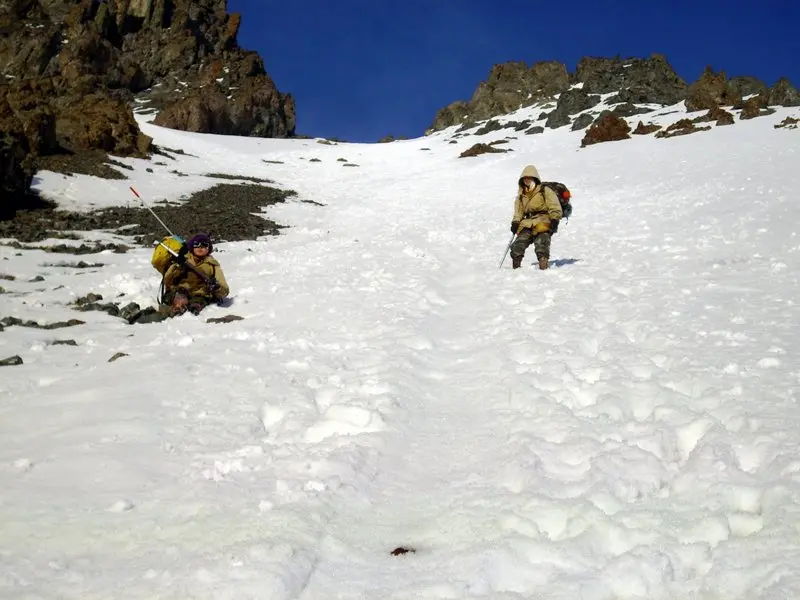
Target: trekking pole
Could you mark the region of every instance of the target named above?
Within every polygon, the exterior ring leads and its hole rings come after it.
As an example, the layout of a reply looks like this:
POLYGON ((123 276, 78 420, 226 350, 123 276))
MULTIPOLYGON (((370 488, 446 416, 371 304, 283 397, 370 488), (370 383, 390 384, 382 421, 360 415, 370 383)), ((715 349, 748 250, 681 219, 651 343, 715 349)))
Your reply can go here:
POLYGON ((139 200, 146 210, 148 210, 154 217, 164 228, 171 236, 175 236, 166 225, 156 214, 150 207, 146 205, 141 197, 135 189, 131 186, 129 188, 132 192, 139 200))
POLYGON ((503 255, 503 256, 498 266, 498 269, 500 269, 508 253, 516 235, 516 233, 512 233, 511 237, 503 255))

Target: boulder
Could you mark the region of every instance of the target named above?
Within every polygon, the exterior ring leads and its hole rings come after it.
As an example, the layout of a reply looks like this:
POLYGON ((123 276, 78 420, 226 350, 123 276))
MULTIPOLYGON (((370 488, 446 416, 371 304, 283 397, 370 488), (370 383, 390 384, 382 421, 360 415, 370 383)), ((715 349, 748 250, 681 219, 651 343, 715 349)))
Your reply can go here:
POLYGON ((785 78, 781 78, 769 91, 769 105, 777 105, 790 107, 795 106, 800 106, 800 92, 791 84, 789 80, 785 78))
POLYGON ((556 108, 549 114, 545 125, 550 128, 557 128, 570 123, 570 116, 591 108, 599 103, 602 98, 598 95, 590 95, 585 91, 581 89, 569 89, 560 94, 556 108))
POLYGON ((603 112, 587 131, 581 143, 581 147, 609 141, 616 141, 630 138, 630 127, 626 121, 620 117, 610 112, 603 112))
POLYGON ((731 85, 728 81, 724 71, 715 74, 711 66, 707 66, 700 78, 689 86, 685 102, 688 111, 710 110, 722 106, 733 106, 742 103, 742 96, 737 86, 731 85))

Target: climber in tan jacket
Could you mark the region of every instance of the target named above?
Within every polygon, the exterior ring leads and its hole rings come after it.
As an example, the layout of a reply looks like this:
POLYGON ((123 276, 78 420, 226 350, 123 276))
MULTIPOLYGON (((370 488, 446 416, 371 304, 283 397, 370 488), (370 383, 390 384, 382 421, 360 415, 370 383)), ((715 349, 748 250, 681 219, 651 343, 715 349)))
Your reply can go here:
POLYGON ((548 269, 549 264, 551 231, 562 217, 562 209, 557 196, 553 190, 541 185, 541 179, 535 166, 529 164, 523 170, 518 181, 518 188, 515 201, 511 230, 517 237, 511 245, 510 251, 513 269, 519 268, 527 248, 533 243, 540 270, 548 269))
POLYGON ((164 291, 163 306, 170 316, 176 316, 184 313, 187 309, 196 315, 211 303, 219 302, 228 296, 230 290, 219 262, 210 255, 213 251, 213 245, 210 237, 205 234, 197 234, 188 241, 186 245, 188 252, 168 268, 163 279, 164 291))

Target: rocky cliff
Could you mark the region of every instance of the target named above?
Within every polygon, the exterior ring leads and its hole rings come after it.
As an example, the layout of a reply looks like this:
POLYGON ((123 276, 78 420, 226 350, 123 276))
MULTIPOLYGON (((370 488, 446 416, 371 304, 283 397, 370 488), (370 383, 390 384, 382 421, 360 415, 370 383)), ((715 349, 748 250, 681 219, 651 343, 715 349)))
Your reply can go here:
POLYGON ((241 17, 227 13, 226 0, 0 0, 0 186, 4 197, 0 209, 12 210, 7 200, 28 180, 35 155, 93 150, 140 156, 147 152, 150 140, 139 132, 131 107, 156 113, 155 122, 163 126, 197 132, 269 137, 288 137, 295 133, 295 109, 292 97, 278 91, 257 54, 240 49, 236 40, 241 17), (27 157, 22 169, 19 156, 27 157))
POLYGON ((678 76, 663 55, 654 55, 648 58, 603 58, 587 57, 580 60, 574 73, 570 73, 564 64, 556 62, 540 62, 528 67, 525 63, 513 62, 493 66, 485 83, 481 81, 469 102, 457 101, 438 111, 429 131, 436 131, 455 125, 467 126, 535 104, 552 101, 554 109, 548 114, 545 126, 555 128, 572 123, 571 116, 600 103, 601 95, 613 94, 611 103, 617 103, 616 113, 625 116, 647 111, 646 105, 671 105, 685 100, 688 110, 709 110, 715 107, 741 104, 744 96, 757 95, 756 103, 763 106, 771 105, 800 106, 800 95, 787 79, 781 79, 771 88, 752 76, 728 79, 724 72, 714 73, 710 67, 690 86, 678 76))

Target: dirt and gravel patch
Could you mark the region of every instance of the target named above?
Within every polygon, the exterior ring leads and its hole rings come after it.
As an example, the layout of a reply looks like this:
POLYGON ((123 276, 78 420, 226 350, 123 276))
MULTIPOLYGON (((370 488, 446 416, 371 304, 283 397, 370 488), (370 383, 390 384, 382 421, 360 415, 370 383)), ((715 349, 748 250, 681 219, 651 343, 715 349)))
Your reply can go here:
POLYGON ((73 154, 61 154, 39 157, 38 169, 55 172, 68 176, 76 174, 89 175, 105 179, 118 180, 127 179, 126 175, 118 170, 118 168, 131 169, 128 165, 110 158, 107 153, 100 151, 87 151, 73 154))
MULTIPOLYGON (((284 201, 296 193, 260 185, 223 183, 173 202, 152 204, 151 208, 173 233, 186 237, 198 232, 207 232, 216 241, 253 240, 264 235, 277 235, 284 226, 262 216, 262 208, 284 201)), ((74 239, 74 232, 105 230, 132 238, 135 243, 150 246, 154 240, 163 238, 168 234, 150 212, 142 207, 116 207, 85 213, 78 213, 59 210, 52 204, 43 203, 43 208, 27 211, 19 211, 14 219, 0 222, 0 238, 10 238, 20 243, 31 244, 50 238, 74 239)), ((75 253, 66 246, 48 246, 47 251, 75 253)), ((87 240, 86 247, 91 248, 92 242, 87 240)))

